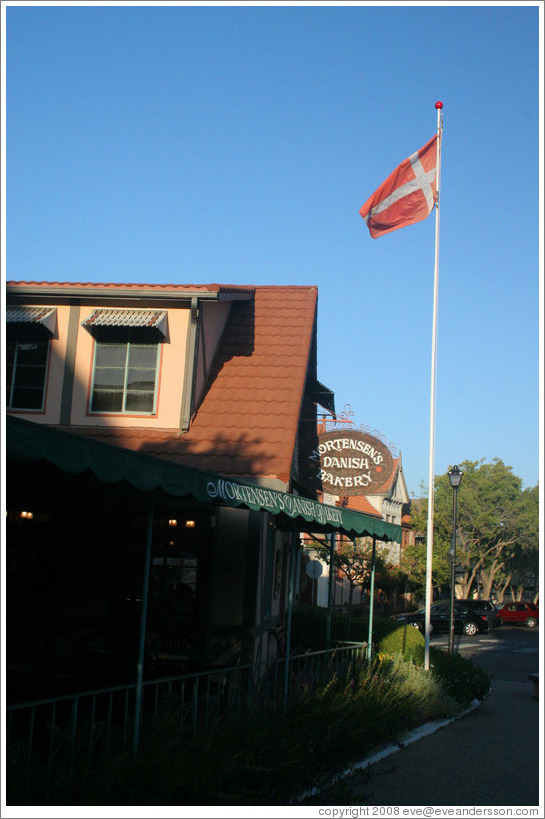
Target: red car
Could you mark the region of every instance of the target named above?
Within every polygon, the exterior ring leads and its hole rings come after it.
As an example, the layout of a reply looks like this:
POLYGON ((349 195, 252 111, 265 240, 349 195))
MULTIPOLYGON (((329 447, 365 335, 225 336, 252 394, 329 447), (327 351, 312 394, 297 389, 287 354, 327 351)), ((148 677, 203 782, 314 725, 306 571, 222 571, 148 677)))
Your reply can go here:
POLYGON ((537 625, 539 621, 539 609, 534 603, 513 602, 505 605, 499 610, 499 614, 504 623, 519 623, 531 628, 537 625))

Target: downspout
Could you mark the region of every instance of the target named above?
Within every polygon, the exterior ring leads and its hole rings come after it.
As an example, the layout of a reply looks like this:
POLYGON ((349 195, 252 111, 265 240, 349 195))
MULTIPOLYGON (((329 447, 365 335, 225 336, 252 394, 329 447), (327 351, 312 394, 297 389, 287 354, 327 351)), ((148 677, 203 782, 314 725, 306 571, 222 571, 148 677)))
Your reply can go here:
POLYGON ((195 295, 191 300, 190 316, 187 337, 184 376, 182 402, 180 421, 180 428, 182 432, 188 432, 190 425, 194 388, 196 375, 197 355, 197 335, 199 312, 199 303, 198 299, 195 295))

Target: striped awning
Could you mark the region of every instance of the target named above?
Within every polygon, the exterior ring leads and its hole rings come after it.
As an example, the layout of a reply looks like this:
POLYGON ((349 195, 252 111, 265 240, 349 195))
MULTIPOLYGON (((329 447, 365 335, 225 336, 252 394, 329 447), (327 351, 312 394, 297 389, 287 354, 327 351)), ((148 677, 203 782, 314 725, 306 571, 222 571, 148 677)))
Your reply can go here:
POLYGON ((110 309, 100 308, 94 310, 81 324, 91 332, 99 328, 103 330, 107 328, 137 328, 143 330, 153 330, 158 332, 166 338, 167 332, 167 311, 155 310, 121 309, 110 309))
POLYGON ((41 325, 53 336, 56 331, 56 308, 47 307, 29 306, 18 306, 12 305, 6 307, 6 322, 10 324, 29 325, 41 325))

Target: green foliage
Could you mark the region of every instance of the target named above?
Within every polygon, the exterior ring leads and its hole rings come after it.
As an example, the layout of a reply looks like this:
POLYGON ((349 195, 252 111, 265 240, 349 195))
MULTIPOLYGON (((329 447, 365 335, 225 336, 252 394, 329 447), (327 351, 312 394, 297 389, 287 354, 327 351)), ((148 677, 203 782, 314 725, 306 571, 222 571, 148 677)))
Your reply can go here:
POLYGON ((449 696, 462 707, 466 706, 475 699, 482 700, 490 692, 490 679, 484 670, 476 666, 468 659, 459 654, 450 655, 431 647, 430 652, 430 665, 434 676, 441 681, 445 694, 449 696))
MULTIPOLYGON (((333 567, 345 576, 349 583, 349 606, 352 606, 353 591, 356 586, 362 586, 368 582, 371 576, 372 556, 372 539, 367 537, 350 540, 341 539, 336 545, 333 556, 333 567)), ((329 544, 317 541, 313 541, 312 545, 320 559, 324 560, 329 565, 331 561, 331 553, 329 544)), ((377 544, 375 554, 375 572, 380 573, 387 573, 387 567, 381 555, 381 545, 377 544)))
POLYGON ((75 804, 99 805, 282 805, 308 787, 326 782, 339 770, 363 757, 383 742, 401 739, 405 732, 421 722, 453 714, 453 701, 445 693, 441 675, 428 673, 397 653, 391 657, 352 666, 346 674, 304 685, 297 690, 284 713, 276 715, 255 714, 250 717, 238 717, 182 743, 177 737, 176 726, 180 717, 175 713, 158 723, 153 733, 149 735, 136 759, 126 757, 104 760, 90 772, 75 804))
MULTIPOLYGON (((180 805, 191 806, 284 805, 308 787, 325 784, 339 771, 365 757, 383 743, 402 740, 406 732, 422 722, 454 715, 462 706, 489 692, 488 676, 458 655, 451 657, 433 649, 431 673, 410 659, 405 659, 398 650, 400 628, 385 643, 393 652, 377 656, 373 662, 355 661, 341 673, 324 672, 321 677, 293 677, 291 698, 285 711, 244 713, 227 719, 220 725, 203 731, 180 733, 181 715, 174 705, 145 732, 139 754, 103 752, 84 765, 85 774, 75 790, 56 788, 52 805, 180 805)), ((10 804, 18 804, 13 785, 9 782, 10 804)), ((47 804, 43 800, 19 804, 47 804)))
POLYGON ((403 625, 397 627, 389 633, 380 638, 377 643, 377 651, 381 654, 390 656, 399 654, 406 659, 412 659, 417 665, 422 665, 424 661, 424 638, 419 630, 409 625, 403 625))
MULTIPOLYGON (((305 650, 309 648, 313 650, 323 650, 326 646, 326 629, 327 609, 323 607, 300 605, 294 607, 292 619, 292 649, 297 650, 305 650)), ((367 642, 369 634, 369 617, 365 615, 353 614, 349 616, 346 612, 333 609, 331 613, 331 639, 333 643, 344 641, 367 642)), ((398 628, 398 624, 389 618, 381 615, 375 614, 373 618, 373 643, 377 643, 386 635, 398 628)))
MULTIPOLYGON (((426 543, 419 539, 413 544, 406 546, 401 555, 401 568, 405 573, 417 597, 423 597, 425 594, 427 555, 426 543)), ((434 544, 434 549, 432 561, 432 569, 433 587, 440 588, 450 585, 450 565, 447 560, 447 554, 443 547, 434 544)), ((413 516, 413 524, 416 531, 426 531, 427 521, 421 519, 423 513, 419 512, 417 516, 413 516)))
MULTIPOLYGON (((538 552, 538 488, 523 490, 521 481, 501 459, 495 458, 491 462, 466 460, 460 464, 463 474, 463 479, 457 494, 457 562, 465 568, 463 596, 470 596, 478 574, 483 585, 482 597, 489 597, 494 582, 509 580, 508 573, 514 571, 516 562, 538 552)), ((433 578, 435 585, 448 586, 450 569, 447 558, 452 536, 453 491, 447 474, 435 477, 433 578)), ((422 584, 425 573, 425 544, 420 543, 408 548, 404 556, 402 566, 414 582, 422 584)), ((415 507, 412 517, 415 530, 424 534, 427 530, 428 499, 415 507)))

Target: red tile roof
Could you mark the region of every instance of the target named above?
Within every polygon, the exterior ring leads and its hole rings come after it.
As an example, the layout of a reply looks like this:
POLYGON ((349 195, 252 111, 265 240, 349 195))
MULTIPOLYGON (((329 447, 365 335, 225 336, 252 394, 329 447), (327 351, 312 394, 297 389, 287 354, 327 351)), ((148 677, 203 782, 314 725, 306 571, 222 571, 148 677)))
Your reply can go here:
MULTIPOLYGON (((253 299, 234 302, 216 360, 211 371, 205 394, 187 433, 166 429, 71 427, 72 431, 192 466, 239 478, 279 478, 288 489, 308 364, 313 342, 317 303, 317 286, 262 286, 239 289, 256 292, 253 299)), ((222 285, 221 289, 238 289, 222 285)), ((190 286, 179 286, 186 291, 190 286)), ((209 284, 205 289, 217 287, 209 284)))
POLYGON ((342 503, 343 506, 350 509, 380 518, 382 517, 380 513, 367 499, 364 495, 353 495, 351 496, 347 496, 345 503, 342 503))

